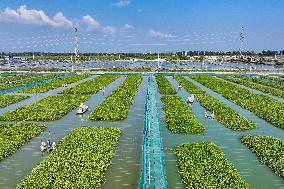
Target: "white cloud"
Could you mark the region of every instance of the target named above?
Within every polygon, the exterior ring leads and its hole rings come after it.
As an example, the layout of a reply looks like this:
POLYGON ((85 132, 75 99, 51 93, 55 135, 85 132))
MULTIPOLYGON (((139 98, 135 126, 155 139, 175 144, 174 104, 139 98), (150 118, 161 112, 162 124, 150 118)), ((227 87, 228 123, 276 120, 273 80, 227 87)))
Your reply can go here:
POLYGON ((87 25, 87 30, 92 31, 90 30, 94 30, 104 33, 108 33, 112 34, 116 32, 118 30, 114 27, 110 26, 102 26, 99 22, 89 15, 87 15, 83 17, 83 23, 87 25))
POLYGON ((49 26, 52 27, 62 27, 69 28, 73 26, 73 23, 65 17, 63 13, 61 12, 56 13, 52 18, 51 18, 45 14, 43 10, 40 10, 28 9, 26 5, 22 5, 17 9, 6 8, 0 12, 0 22, 11 23, 17 23, 29 25, 49 26))
POLYGON ((152 30, 150 30, 148 34, 148 35, 152 37, 165 38, 171 38, 176 37, 171 34, 163 33, 158 31, 152 30))
POLYGON ((126 30, 130 30, 134 29, 134 26, 133 25, 125 24, 124 27, 123 25, 121 29, 125 31, 126 30))
POLYGON ((113 4, 112 5, 112 6, 119 7, 120 8, 128 6, 130 3, 130 1, 128 0, 122 0, 117 2, 113 4))

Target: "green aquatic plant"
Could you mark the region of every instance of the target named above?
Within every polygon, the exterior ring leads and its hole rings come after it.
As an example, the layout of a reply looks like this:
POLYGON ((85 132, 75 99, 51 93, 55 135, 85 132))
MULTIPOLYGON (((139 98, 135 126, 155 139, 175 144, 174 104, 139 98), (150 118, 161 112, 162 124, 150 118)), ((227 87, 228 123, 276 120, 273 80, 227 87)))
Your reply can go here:
POLYGON ((204 75, 196 75, 194 76, 189 76, 193 79, 197 81, 216 92, 222 94, 224 98, 230 100, 246 109, 254 113, 259 117, 264 119, 269 122, 273 125, 280 128, 284 129, 284 103, 280 101, 264 95, 255 94, 248 90, 238 86, 219 79, 212 76, 204 75))
POLYGON ((176 91, 171 84, 167 79, 165 76, 157 75, 156 78, 157 83, 159 92, 160 94, 169 95, 173 95, 177 93, 176 91))
POLYGON ((68 189, 73 188, 99 188, 103 181, 103 177, 106 170, 111 163, 112 156, 120 135, 121 133, 119 129, 115 128, 87 127, 82 127, 74 130, 69 135, 62 139, 57 150, 56 151, 52 151, 50 155, 36 167, 32 171, 16 188, 18 189, 43 188, 47 188, 60 189, 64 188, 68 189))
POLYGON ((0 108, 3 108, 12 104, 16 103, 25 99, 29 98, 28 96, 18 95, 0 95, 0 108))
POLYGON ((70 76, 66 78, 62 78, 45 83, 32 87, 30 87, 23 89, 17 92, 22 93, 43 93, 48 91, 54 89, 61 87, 62 85, 69 84, 73 83, 86 78, 90 76, 87 74, 83 74, 85 75, 78 75, 70 76))
POLYGON ((36 136, 40 134, 46 127, 47 126, 43 124, 25 123, 20 123, 16 124, 0 124, 0 161, 12 154, 19 148, 31 139, 36 136))
POLYGON ((135 75, 133 76, 128 76, 121 85, 114 90, 89 116, 88 119, 97 121, 98 120, 104 120, 102 121, 109 120, 113 121, 118 120, 122 120, 126 118, 128 114, 128 112, 140 85, 143 79, 143 77, 139 75, 135 75))
POLYGON ((180 171, 185 188, 190 189, 222 188, 239 189, 245 189, 250 188, 249 184, 245 182, 245 181, 234 167, 231 162, 228 161, 225 156, 221 149, 218 148, 218 146, 211 142, 196 142, 192 143, 182 144, 175 147, 174 152, 177 158, 180 171))
POLYGON ((105 87, 114 81, 120 76, 118 75, 100 75, 102 76, 97 76, 97 77, 91 80, 87 81, 75 86, 68 89, 62 91, 61 93, 64 94, 82 94, 84 95, 95 94, 100 91, 103 87, 105 87))
POLYGON ((271 168, 275 173, 283 178, 284 178, 284 141, 270 136, 249 135, 241 137, 241 142, 245 144, 253 153, 255 153, 261 162, 271 168))
POLYGON ((171 132, 179 134, 199 134, 204 132, 205 130, 203 126, 195 117, 191 112, 188 107, 179 96, 162 96, 161 99, 163 103, 163 109, 166 115, 166 123, 167 127, 171 132))
POLYGON ((77 107, 83 102, 87 100, 90 97, 86 95, 58 95, 56 96, 49 96, 39 101, 16 109, 6 113, 0 116, 0 121, 20 121, 24 120, 29 121, 47 121, 58 120, 77 107))

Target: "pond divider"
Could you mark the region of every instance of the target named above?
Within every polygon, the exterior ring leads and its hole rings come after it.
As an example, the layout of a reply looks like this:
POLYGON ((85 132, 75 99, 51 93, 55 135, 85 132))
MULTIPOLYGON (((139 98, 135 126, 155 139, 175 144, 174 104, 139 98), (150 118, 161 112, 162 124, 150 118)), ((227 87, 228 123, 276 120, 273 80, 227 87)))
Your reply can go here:
POLYGON ((148 87, 145 106, 144 129, 144 139, 142 149, 142 164, 141 177, 139 189, 157 188, 162 189, 167 189, 166 176, 165 178, 164 169, 163 152, 160 131, 159 117, 158 117, 156 97, 156 91, 154 83, 154 76, 150 75, 148 82, 148 87))

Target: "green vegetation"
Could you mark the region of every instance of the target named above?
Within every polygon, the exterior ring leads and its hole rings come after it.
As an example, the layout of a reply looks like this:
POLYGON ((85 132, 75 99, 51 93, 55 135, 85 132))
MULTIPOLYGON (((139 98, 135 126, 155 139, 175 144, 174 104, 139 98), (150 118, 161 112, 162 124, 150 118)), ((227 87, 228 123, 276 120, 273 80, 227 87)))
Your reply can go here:
POLYGON ((124 81, 121 86, 117 87, 89 116, 88 119, 93 120, 109 120, 113 121, 118 120, 122 120, 126 118, 130 107, 137 91, 142 81, 143 77, 139 75, 134 75, 136 76, 128 76, 124 81))
POLYGON ((21 107, 14 110, 5 114, 0 116, 0 121, 19 121, 23 120, 34 121, 48 121, 57 120, 61 118, 69 112, 74 109, 89 98, 89 96, 83 95, 78 96, 74 95, 60 95, 56 96, 49 96, 39 101, 32 104, 21 107))
POLYGON ((16 95, 0 95, 0 108, 2 108, 10 105, 25 99, 29 98, 28 96, 16 95))
POLYGON ((178 93, 176 91, 171 84, 166 78, 167 77, 159 75, 155 77, 157 78, 156 79, 159 91, 160 94, 171 95, 178 93))
POLYGON ((46 75, 39 75, 35 77, 32 77, 32 76, 28 78, 16 80, 9 84, 0 84, 0 90, 3 90, 8 89, 14 87, 20 86, 26 84, 37 82, 43 80, 45 80, 53 78, 62 76, 62 74, 48 74, 46 75))
POLYGON ((254 89, 261 91, 265 93, 268 93, 272 95, 277 96, 281 98, 284 98, 284 92, 283 92, 279 90, 268 87, 261 85, 250 82, 242 79, 243 78, 238 78, 230 77, 222 75, 223 76, 219 76, 220 78, 230 81, 234 83, 240 84, 254 89))
POLYGON ((284 103, 264 95, 255 94, 246 89, 210 76, 204 75, 200 75, 196 76, 189 76, 202 84, 218 93, 222 94, 226 99, 230 100, 248 110, 255 113, 255 114, 269 122, 273 125, 280 128, 284 129, 284 103))
POLYGON ((214 113, 217 119, 228 128, 238 131, 248 130, 256 128, 256 125, 234 110, 228 106, 218 100, 207 94, 198 94, 197 97, 199 103, 206 109, 214 113))
POLYGON ((60 79, 52 81, 38 85, 33 87, 29 87, 21 90, 17 92, 24 93, 43 93, 53 89, 55 89, 62 86, 62 85, 67 84, 73 83, 86 78, 90 76, 86 74, 84 75, 76 75, 65 78, 60 79))
POLYGON ((214 143, 210 142, 196 142, 194 143, 182 144, 176 147, 174 151, 176 156, 178 160, 178 165, 183 182, 186 188, 191 189, 220 188, 241 189, 250 188, 249 184, 240 176, 238 172, 233 166, 225 157, 224 153, 214 143))
POLYGON ((267 136, 248 135, 242 137, 241 140, 251 151, 257 155, 261 162, 271 168, 275 173, 283 178, 284 178, 284 141, 276 138, 267 136))
POLYGON ((67 94, 85 94, 83 95, 90 94, 95 94, 100 91, 102 87, 104 87, 108 85, 114 81, 120 76, 117 75, 100 75, 102 76, 97 76, 97 77, 93 79, 82 83, 71 88, 65 90, 60 93, 67 94))
POLYGON ((217 119, 228 128, 238 131, 247 130, 256 128, 256 125, 231 108, 220 101, 211 96, 211 95, 207 94, 198 87, 192 83, 181 76, 175 76, 174 78, 179 82, 180 82, 184 89, 188 92, 192 94, 195 94, 198 101, 204 108, 214 113, 217 119))
POLYGON ((192 94, 204 94, 205 92, 198 87, 194 85, 182 76, 176 75, 174 75, 174 79, 181 84, 182 87, 188 92, 192 94))
POLYGON ((193 114, 192 114, 187 106, 179 96, 163 96, 161 99, 163 103, 163 108, 165 112, 166 116, 166 120, 167 126, 170 131, 174 133, 181 134, 198 134, 203 133, 205 129, 204 128, 202 124, 197 120, 193 114))
POLYGON ((284 85, 279 84, 267 81, 266 81, 259 79, 249 77, 245 76, 237 76, 237 77, 245 80, 248 81, 263 85, 271 87, 282 90, 283 92, 284 88, 284 85))
POLYGON ((116 128, 85 127, 84 127, 76 129, 61 141, 58 150, 53 152, 42 162, 17 186, 18 189, 23 188, 29 189, 32 188, 47 188, 60 189, 64 188, 68 189, 73 188, 99 188, 103 181, 104 174, 107 168, 111 163, 112 156, 120 134, 120 130, 116 128))
POLYGON ((0 144, 1 142, 0 151, 0 161, 12 154, 14 153, 14 151, 21 147, 24 144, 34 137, 40 134, 46 127, 47 126, 43 124, 23 123, 21 124, 0 124, 0 144))

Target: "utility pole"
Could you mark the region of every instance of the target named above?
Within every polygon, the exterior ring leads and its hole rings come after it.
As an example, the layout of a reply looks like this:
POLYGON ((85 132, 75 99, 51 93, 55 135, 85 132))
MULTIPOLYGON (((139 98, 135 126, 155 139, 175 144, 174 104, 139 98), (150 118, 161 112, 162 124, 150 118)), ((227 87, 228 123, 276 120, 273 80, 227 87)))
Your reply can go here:
POLYGON ((72 71, 73 73, 74 69, 73 67, 75 62, 76 64, 79 60, 79 43, 78 32, 78 28, 75 27, 74 30, 75 28, 75 50, 74 51, 75 55, 74 59, 74 63, 72 63, 72 71))
POLYGON ((240 50, 239 48, 240 52, 241 57, 242 56, 242 52, 244 47, 244 28, 242 25, 240 35, 240 50))

